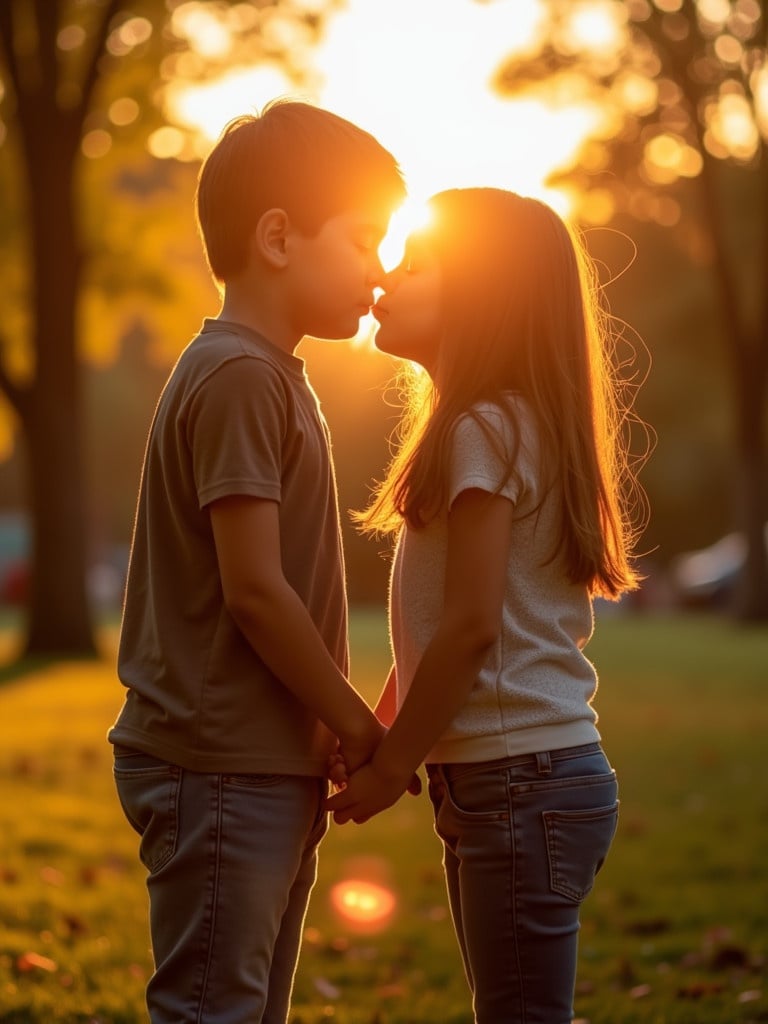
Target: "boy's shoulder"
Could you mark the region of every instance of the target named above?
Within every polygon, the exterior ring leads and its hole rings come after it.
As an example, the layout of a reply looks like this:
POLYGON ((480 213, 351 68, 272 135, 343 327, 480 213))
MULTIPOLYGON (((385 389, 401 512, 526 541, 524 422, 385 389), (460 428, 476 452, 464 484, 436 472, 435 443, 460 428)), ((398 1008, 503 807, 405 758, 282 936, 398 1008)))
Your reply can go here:
POLYGON ((177 370, 199 376, 205 377, 235 361, 247 360, 254 369, 260 368, 296 379, 304 379, 304 364, 302 360, 283 351, 246 326, 217 319, 206 319, 197 335, 191 340, 182 353, 177 364, 177 370))

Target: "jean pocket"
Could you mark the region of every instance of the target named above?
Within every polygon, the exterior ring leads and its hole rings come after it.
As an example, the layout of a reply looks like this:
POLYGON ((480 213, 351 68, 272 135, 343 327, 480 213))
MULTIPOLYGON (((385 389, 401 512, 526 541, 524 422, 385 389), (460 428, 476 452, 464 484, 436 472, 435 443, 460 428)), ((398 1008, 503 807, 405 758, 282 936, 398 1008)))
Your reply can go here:
POLYGON ((223 784, 248 789, 263 789, 276 787, 283 783, 288 778, 285 774, 263 773, 224 773, 222 777, 223 784))
POLYGON ((542 812, 546 836, 551 889, 575 902, 581 902, 591 890, 596 875, 602 866, 611 845, 617 826, 619 801, 611 806, 584 810, 551 810, 542 812))
POLYGON ((178 839, 181 769, 177 766, 161 762, 145 767, 124 767, 126 759, 120 758, 121 764, 115 764, 114 775, 119 800, 128 821, 141 838, 139 853, 140 859, 150 872, 155 872, 168 862, 175 851, 178 839))
POLYGON ((479 766, 472 770, 444 773, 445 797, 451 808, 459 817, 468 821, 496 821, 509 818, 509 790, 505 772, 497 767, 479 766))

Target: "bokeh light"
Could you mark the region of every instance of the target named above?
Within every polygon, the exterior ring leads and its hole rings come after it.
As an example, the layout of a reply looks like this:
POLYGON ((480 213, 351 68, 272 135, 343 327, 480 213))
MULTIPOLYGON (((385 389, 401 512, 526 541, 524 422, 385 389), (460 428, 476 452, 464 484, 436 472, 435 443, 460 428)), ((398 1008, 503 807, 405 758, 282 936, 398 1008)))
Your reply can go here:
POLYGON ((347 879, 333 886, 330 893, 331 904, 336 912, 349 924, 366 928, 376 928, 383 927, 393 915, 397 902, 394 893, 388 888, 373 882, 360 879, 347 879))

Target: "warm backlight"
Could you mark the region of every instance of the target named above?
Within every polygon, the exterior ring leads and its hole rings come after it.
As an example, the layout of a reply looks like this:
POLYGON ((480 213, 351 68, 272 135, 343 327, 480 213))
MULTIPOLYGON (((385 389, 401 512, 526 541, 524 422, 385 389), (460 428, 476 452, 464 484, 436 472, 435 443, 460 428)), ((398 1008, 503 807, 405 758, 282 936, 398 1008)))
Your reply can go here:
POLYGON ((385 887, 368 881, 349 879, 335 885, 331 890, 331 902, 337 913, 349 922, 358 925, 382 925, 392 916, 396 903, 396 899, 392 891, 385 887))

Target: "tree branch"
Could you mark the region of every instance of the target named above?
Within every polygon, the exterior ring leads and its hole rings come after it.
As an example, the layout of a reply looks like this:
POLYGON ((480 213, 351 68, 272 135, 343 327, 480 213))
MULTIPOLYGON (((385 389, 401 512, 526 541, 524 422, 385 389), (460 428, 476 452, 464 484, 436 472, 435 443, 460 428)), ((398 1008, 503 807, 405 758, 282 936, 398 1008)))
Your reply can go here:
POLYGON ((6 0, 0 3, 0 39, 4 55, 4 60, 13 89, 18 101, 20 90, 20 70, 14 45, 13 6, 12 0, 6 0))
POLYGON ((81 99, 78 109, 80 124, 83 121, 89 109, 92 97, 99 75, 99 62, 102 56, 109 33, 112 21, 121 10, 128 7, 128 0, 109 0, 100 22, 94 34, 90 58, 86 68, 81 86, 81 99))
POLYGON ((34 5, 37 36, 37 48, 38 62, 41 78, 41 94, 55 101, 58 75, 57 46, 56 42, 59 26, 59 2, 53 3, 48 0, 35 0, 34 5))
MULTIPOLYGON (((8 375, 3 361, 0 357, 0 390, 19 417, 23 421, 27 420, 30 409, 31 389, 19 387, 8 375)), ((0 335, 0 354, 7 349, 7 340, 4 335, 0 335)))

